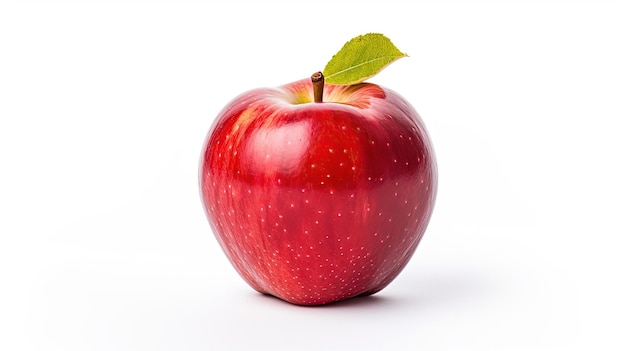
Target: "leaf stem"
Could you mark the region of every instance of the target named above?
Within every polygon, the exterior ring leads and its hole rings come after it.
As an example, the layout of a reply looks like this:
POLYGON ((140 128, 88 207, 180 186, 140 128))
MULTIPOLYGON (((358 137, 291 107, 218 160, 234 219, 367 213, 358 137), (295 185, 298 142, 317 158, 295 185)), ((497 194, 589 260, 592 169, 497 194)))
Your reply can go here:
POLYGON ((324 79, 324 75, 320 72, 315 72, 311 77, 312 85, 313 83, 314 102, 319 103, 323 102, 324 79))

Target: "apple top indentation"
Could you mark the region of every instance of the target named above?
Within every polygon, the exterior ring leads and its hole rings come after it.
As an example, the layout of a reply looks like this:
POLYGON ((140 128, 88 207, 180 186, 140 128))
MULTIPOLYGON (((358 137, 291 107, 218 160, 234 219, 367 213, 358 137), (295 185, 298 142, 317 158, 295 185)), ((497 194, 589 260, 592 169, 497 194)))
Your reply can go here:
MULTIPOLYGON (((370 106, 373 98, 384 99, 386 96, 385 91, 379 85, 368 83, 361 83, 353 85, 345 85, 325 84, 323 98, 323 103, 334 103, 346 105, 361 109, 365 109, 370 106)), ((297 105, 314 103, 313 90, 311 79, 304 79, 298 82, 283 86, 279 89, 284 92, 283 99, 290 104, 297 105)))

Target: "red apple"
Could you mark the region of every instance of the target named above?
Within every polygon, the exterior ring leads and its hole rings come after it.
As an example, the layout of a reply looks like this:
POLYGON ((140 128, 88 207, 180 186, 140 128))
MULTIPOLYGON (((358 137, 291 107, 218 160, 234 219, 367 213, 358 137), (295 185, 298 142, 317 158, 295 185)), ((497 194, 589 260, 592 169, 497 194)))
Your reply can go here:
POLYGON ((423 122, 412 106, 397 93, 374 84, 340 85, 325 84, 322 103, 314 102, 313 85, 310 78, 276 88, 258 89, 239 95, 222 110, 208 134, 202 152, 199 175, 202 198, 208 219, 219 243, 236 270, 248 284, 258 291, 300 305, 319 305, 378 292, 390 283, 406 265, 418 246, 429 221, 436 197, 437 171, 433 147, 423 122))

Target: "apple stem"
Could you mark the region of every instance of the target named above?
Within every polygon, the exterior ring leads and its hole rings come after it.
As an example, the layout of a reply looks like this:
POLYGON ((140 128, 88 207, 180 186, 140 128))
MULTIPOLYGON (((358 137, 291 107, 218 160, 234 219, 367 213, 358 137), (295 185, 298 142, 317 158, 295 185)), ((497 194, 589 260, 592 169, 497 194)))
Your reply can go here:
POLYGON ((324 79, 324 75, 320 72, 316 72, 311 76, 311 80, 313 84, 314 100, 314 102, 319 103, 323 102, 324 79))

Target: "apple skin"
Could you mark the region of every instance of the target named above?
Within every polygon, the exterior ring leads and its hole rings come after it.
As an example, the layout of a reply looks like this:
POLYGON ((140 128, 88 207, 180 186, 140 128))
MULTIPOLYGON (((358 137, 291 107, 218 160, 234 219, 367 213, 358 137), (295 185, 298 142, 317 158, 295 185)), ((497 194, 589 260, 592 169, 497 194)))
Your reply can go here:
POLYGON ((201 155, 199 177, 203 205, 212 229, 221 247, 236 270, 253 289, 298 305, 319 305, 378 292, 390 283, 404 268, 415 251, 425 231, 434 207, 437 188, 437 168, 433 147, 423 122, 413 107, 397 93, 377 85, 366 83, 350 86, 325 84, 322 103, 313 103, 312 81, 306 79, 279 87, 253 90, 237 97, 221 111, 207 135, 201 155))

